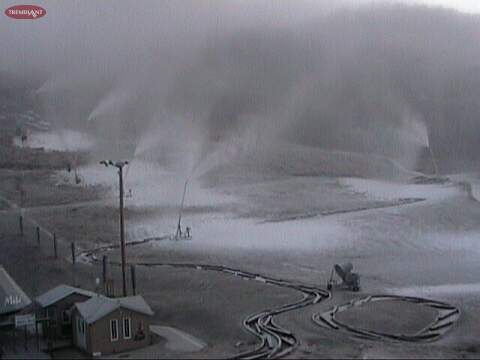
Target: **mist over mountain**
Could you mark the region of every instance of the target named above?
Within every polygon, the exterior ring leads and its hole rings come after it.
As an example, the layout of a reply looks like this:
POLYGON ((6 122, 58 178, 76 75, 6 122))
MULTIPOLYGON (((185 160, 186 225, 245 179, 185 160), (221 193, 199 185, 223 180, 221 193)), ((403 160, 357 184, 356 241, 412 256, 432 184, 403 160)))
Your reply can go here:
MULTIPOLYGON (((304 8, 287 8, 291 15, 272 19, 245 16, 256 12, 253 6, 245 6, 244 13, 236 20, 226 3, 217 7, 215 2, 202 6, 190 2, 177 7, 172 3, 158 11, 162 15, 146 17, 146 21, 117 22, 110 16, 93 31, 85 30, 85 39, 76 32, 68 32, 62 39, 62 26, 42 24, 55 44, 48 55, 35 48, 28 49, 30 56, 12 61, 9 54, 0 55, 0 66, 3 89, 6 77, 27 84, 39 112, 58 127, 81 129, 94 133, 103 154, 124 149, 126 157, 150 149, 162 159, 165 151, 180 153, 193 163, 215 151, 224 152, 225 144, 234 144, 234 157, 284 144, 330 150, 355 152, 391 158, 407 168, 415 169, 419 151, 430 145, 442 171, 465 169, 479 160, 480 128, 478 124, 480 85, 480 17, 439 8, 399 5, 380 5, 346 6, 328 11, 319 7, 306 17, 304 8), (77 46, 69 46, 69 40, 78 40, 77 46)), ((100 4, 97 15, 108 7, 100 4)), ((236 1, 235 10, 244 9, 236 1)), ((53 15, 42 20, 55 21, 53 15)))

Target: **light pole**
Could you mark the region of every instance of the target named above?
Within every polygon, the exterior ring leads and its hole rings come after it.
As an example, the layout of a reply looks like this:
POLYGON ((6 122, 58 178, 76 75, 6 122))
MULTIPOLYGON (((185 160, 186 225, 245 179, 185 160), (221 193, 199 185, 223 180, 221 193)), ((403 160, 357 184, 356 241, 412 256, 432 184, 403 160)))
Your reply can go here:
POLYGON ((107 166, 113 166, 118 169, 119 181, 119 194, 120 228, 121 255, 122 271, 123 297, 127 297, 126 274, 126 270, 125 239, 124 216, 124 199, 123 176, 123 166, 128 165, 128 161, 120 161, 114 162, 110 160, 104 160, 99 163, 107 166))

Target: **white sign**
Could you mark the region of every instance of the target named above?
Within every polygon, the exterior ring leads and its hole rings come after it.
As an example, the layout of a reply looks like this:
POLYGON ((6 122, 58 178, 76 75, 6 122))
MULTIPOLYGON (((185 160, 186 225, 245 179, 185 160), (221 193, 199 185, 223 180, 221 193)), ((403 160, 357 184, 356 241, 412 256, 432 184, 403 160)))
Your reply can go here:
POLYGON ((22 301, 20 297, 16 295, 15 296, 9 295, 11 296, 6 296, 4 300, 4 305, 6 306, 10 306, 19 305, 22 301))
POLYGON ((24 315, 16 315, 15 318, 15 327, 17 328, 27 326, 35 325, 36 321, 36 319, 35 314, 28 314, 24 315))

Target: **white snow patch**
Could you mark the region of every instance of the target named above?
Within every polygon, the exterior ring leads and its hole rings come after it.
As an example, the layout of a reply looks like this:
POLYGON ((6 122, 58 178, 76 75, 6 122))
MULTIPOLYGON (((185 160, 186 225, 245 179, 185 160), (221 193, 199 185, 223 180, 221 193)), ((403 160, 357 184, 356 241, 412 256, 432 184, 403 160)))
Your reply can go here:
MULTIPOLYGON (((46 150, 69 151, 85 151, 90 149, 94 146, 94 142, 91 137, 84 133, 71 130, 63 130, 56 132, 37 132, 29 134, 25 146, 32 148, 43 148, 46 150)), ((20 148, 22 144, 21 139, 15 138, 13 143, 20 148)))
POLYGON ((471 182, 472 188, 472 196, 478 201, 480 201, 480 181, 474 181, 476 182, 471 182))
POLYGON ((188 352, 192 352, 199 351, 208 345, 206 343, 190 334, 184 332, 178 329, 172 327, 155 325, 151 325, 150 330, 154 333, 166 339, 167 341, 166 347, 171 350, 177 351, 188 352))
POLYGON ((456 181, 461 181, 466 182, 471 185, 472 195, 477 201, 480 201, 480 174, 476 173, 460 173, 462 174, 457 174, 449 175, 449 179, 450 178, 456 181))
POLYGON ((464 251, 470 253, 480 253, 480 238, 478 232, 466 232, 462 233, 458 232, 446 232, 448 233, 434 234, 430 234, 426 235, 425 242, 430 247, 445 252, 464 251))
MULTIPOLYGON (((136 160, 124 168, 124 187, 126 196, 125 198, 126 206, 143 207, 153 207, 176 206, 180 207, 181 199, 183 193, 185 178, 173 172, 165 170, 157 164, 145 161, 140 161, 136 160)), ((111 194, 108 196, 115 197, 118 193, 118 177, 116 169, 111 167, 106 168, 102 165, 92 164, 78 169, 86 184, 100 184, 110 187, 111 194)), ((185 201, 185 206, 212 206, 227 203, 233 199, 225 195, 222 195, 212 190, 203 189, 198 182, 193 179, 188 183, 185 201)))
POLYGON ((480 283, 467 283, 465 284, 446 284, 430 286, 416 286, 396 288, 387 288, 386 290, 390 293, 398 295, 407 296, 427 296, 425 297, 436 295, 434 296, 445 295, 460 295, 473 294, 480 293, 480 283))
POLYGON ((459 189, 448 185, 426 184, 408 184, 378 180, 355 178, 342 178, 338 180, 339 184, 351 188, 354 192, 362 193, 379 200, 392 200, 402 198, 425 198, 431 200, 441 200, 459 193, 459 189))
MULTIPOLYGON (((192 230, 192 241, 184 241, 176 242, 171 246, 180 247, 184 246, 190 249, 196 248, 201 251, 207 251, 212 248, 221 249, 267 250, 276 251, 294 250, 299 251, 303 250, 316 251, 351 247, 351 241, 346 241, 348 230, 332 218, 300 220, 283 223, 259 223, 254 220, 246 219, 230 218, 224 215, 196 215, 194 216, 185 216, 182 223, 184 227, 189 226, 192 230)), ((174 233, 177 220, 173 217, 168 218, 164 217, 130 225, 130 236, 137 238, 141 238, 149 234, 157 234, 174 233)), ((152 246, 165 246, 166 242, 159 242, 152 246)))

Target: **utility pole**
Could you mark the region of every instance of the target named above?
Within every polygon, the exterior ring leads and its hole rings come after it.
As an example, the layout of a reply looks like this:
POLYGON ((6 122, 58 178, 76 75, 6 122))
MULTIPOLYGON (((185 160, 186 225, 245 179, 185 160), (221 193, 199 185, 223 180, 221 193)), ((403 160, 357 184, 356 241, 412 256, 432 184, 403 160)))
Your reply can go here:
POLYGON ((128 165, 128 161, 118 161, 114 163, 113 161, 109 160, 108 161, 104 160, 99 163, 107 167, 112 165, 118 169, 119 181, 119 201, 120 223, 120 242, 121 254, 122 274, 123 296, 125 297, 127 296, 126 275, 126 261, 125 246, 126 248, 125 239, 124 214, 124 197, 123 174, 123 166, 128 165))

